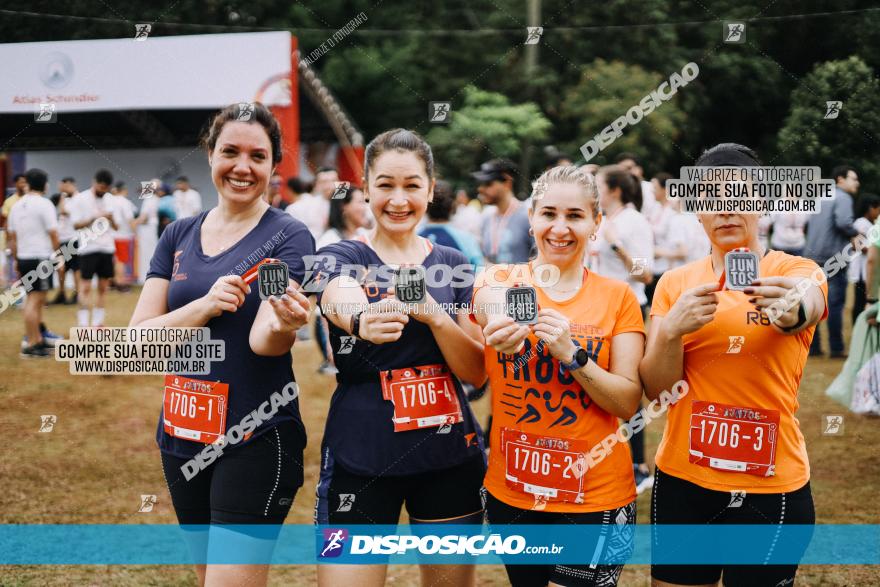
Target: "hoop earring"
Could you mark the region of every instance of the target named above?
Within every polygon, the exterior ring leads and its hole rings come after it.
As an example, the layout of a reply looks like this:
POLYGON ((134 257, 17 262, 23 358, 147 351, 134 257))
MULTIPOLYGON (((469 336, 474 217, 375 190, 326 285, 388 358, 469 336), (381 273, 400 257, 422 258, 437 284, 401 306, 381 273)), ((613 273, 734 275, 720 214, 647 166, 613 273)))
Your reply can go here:
POLYGON ((528 232, 529 236, 535 237, 534 236, 534 232, 532 228, 529 228, 528 232))
POLYGON ((597 239, 597 235, 596 233, 592 233, 589 238, 589 240, 594 241, 597 239))

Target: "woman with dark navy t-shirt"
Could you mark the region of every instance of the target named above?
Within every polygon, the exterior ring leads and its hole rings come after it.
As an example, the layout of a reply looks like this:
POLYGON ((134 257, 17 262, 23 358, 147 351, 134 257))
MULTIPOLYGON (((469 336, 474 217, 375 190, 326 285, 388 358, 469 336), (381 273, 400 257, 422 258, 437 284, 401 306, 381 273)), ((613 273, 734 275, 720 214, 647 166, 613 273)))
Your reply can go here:
MULTIPOLYGON (((328 320, 339 383, 332 399, 323 441, 320 479, 317 491, 316 524, 397 524, 404 503, 411 523, 481 524, 482 520, 481 484, 485 470, 481 433, 462 391, 461 380, 480 386, 486 379, 479 328, 454 307, 470 304, 473 281, 469 263, 460 251, 431 243, 416 232, 433 194, 433 157, 429 146, 414 132, 398 129, 379 134, 366 148, 365 191, 377 223, 375 230, 362 240, 348 240, 321 248, 305 288, 317 292, 322 311, 328 320), (394 296, 394 270, 402 265, 421 266, 426 272, 427 295, 422 305, 405 304, 394 296)), ((319 585, 383 585, 386 565, 318 565, 319 585)), ((474 584, 473 565, 421 566, 424 583, 474 584)))
MULTIPOLYGON (((179 522, 183 525, 224 524, 282 524, 303 481, 303 454, 306 438, 297 399, 290 399, 293 379, 290 351, 298 328, 308 321, 309 301, 297 290, 304 274, 303 256, 314 253, 314 241, 304 224, 268 205, 262 197, 282 154, 280 126, 266 107, 256 103, 249 122, 241 121, 236 106, 228 107, 215 116, 203 140, 218 195, 218 206, 199 215, 174 222, 164 232, 154 254, 145 284, 130 323, 131 327, 209 327, 212 339, 225 342, 225 360, 210 363, 210 375, 189 377, 184 373, 166 376, 165 401, 157 432, 165 477, 179 522), (222 455, 189 478, 183 473, 191 459, 277 393, 284 394, 284 404, 266 421, 237 441, 230 433, 222 455), (255 281, 251 287, 242 276, 265 258, 277 258, 289 266, 289 285, 286 295, 261 302, 255 281), (191 409, 180 412, 180 401, 169 401, 169 394, 187 395, 188 390, 204 391, 210 417, 191 409)), ((216 566, 196 565, 200 585, 266 584, 268 566, 243 564, 216 566)))

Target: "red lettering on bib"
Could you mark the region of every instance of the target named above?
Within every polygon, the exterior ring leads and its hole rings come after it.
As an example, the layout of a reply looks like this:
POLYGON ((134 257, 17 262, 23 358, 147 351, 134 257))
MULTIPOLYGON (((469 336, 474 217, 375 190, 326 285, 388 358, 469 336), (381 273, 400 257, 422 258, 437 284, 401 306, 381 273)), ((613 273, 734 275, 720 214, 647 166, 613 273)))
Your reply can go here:
POLYGON ((501 450, 505 457, 505 474, 507 486, 518 491, 535 495, 545 501, 561 501, 577 503, 584 503, 583 481, 586 470, 586 455, 589 449, 585 440, 556 438, 532 434, 509 428, 501 428, 501 450))
POLYGON ((446 365, 436 364, 380 372, 380 379, 384 399, 391 401, 394 406, 393 423, 395 432, 399 432, 457 423, 463 420, 461 408, 451 376, 446 365))
POLYGON ((774 410, 741 407, 705 401, 693 401, 689 437, 689 461, 698 465, 720 470, 746 473, 763 477, 775 476, 775 456, 778 440, 779 412, 774 410))
POLYGON ((165 432, 174 437, 203 443, 213 443, 224 433, 228 406, 228 384, 191 379, 177 375, 165 375, 163 422, 165 432))

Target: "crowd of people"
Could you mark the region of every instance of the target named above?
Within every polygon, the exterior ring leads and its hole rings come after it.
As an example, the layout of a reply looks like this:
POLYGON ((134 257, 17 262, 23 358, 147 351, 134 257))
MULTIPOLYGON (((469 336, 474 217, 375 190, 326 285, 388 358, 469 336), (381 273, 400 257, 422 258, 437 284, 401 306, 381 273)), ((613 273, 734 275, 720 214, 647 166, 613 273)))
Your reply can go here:
MULTIPOLYGON (((323 357, 320 372, 335 375, 337 384, 324 427, 315 509, 316 524, 396 524, 405 506, 412 524, 539 524, 604 524, 613 535, 595 548, 625 552, 636 514, 635 495, 652 487, 652 524, 811 524, 815 521, 805 441, 795 417, 799 382, 807 356, 822 352, 816 325, 827 316, 831 357, 843 357, 842 308, 850 278, 857 284, 857 305, 877 302, 871 256, 821 283, 802 284, 858 234, 865 234, 880 212, 880 198, 859 192, 857 171, 844 165, 833 170, 837 196, 816 215, 685 214, 665 190, 671 174, 659 171, 647 179, 639 157, 624 152, 612 166, 578 165, 556 151, 522 198, 515 193, 520 171, 510 160, 491 159, 472 172, 476 194, 436 178, 433 150, 417 133, 397 128, 378 135, 366 148, 363 185, 342 183, 335 168, 319 168, 312 185, 275 173, 282 155, 280 127, 268 109, 257 104, 252 121, 237 120, 233 106, 215 115, 203 140, 219 204, 203 211, 201 195, 181 176, 173 193, 157 179, 138 211, 108 170, 96 171, 89 189, 78 193, 73 178, 63 178, 49 199, 47 173, 34 168, 16 179, 16 191, 1 208, 14 270, 23 276, 101 219, 110 227, 79 247, 72 262, 58 264, 58 293, 49 303, 76 304, 81 326, 104 326, 107 287, 130 288, 135 247, 151 251, 148 270, 130 326, 209 327, 235 361, 213 362, 208 380, 226 385, 226 425, 236 423, 294 378, 291 350, 294 341, 309 336, 309 323, 323 357), (670 407, 652 475, 640 429, 597 460, 584 460, 610 434, 644 416, 639 406, 677 388, 691 397, 670 407), (461 267, 476 277, 482 267, 499 267, 493 281, 428 283, 424 303, 404 304, 394 296, 394 275, 368 269, 412 265, 426 269, 461 267), (235 268, 257 249, 290 267, 286 295, 262 300, 235 268), (726 252, 744 248, 757 254, 761 275, 740 292, 721 287, 726 252), (532 287, 538 311, 529 325, 501 311, 511 289, 532 287), (484 432, 469 406, 488 385, 492 417, 484 432), (770 321, 766 311, 796 288, 803 294, 770 321), (539 278, 540 267, 552 267, 558 277, 550 284, 539 278), (65 272, 73 275, 74 294, 65 293, 65 272), (365 269, 360 278, 341 271, 353 265, 365 269), (732 352, 734 334, 749 351, 732 352), (407 395, 407 385, 429 392, 407 395)), ((296 399, 193 479, 183 479, 181 466, 204 448, 163 412, 156 431, 165 476, 180 524, 281 524, 302 485, 306 432, 296 399)), ((793 583, 797 565, 662 565, 651 568, 656 584, 774 584, 793 583)), ((506 565, 512 585, 616 585, 623 564, 506 565)), ((51 341, 40 315, 54 277, 36 280, 23 305, 26 330, 22 356, 47 357, 51 341)), ((385 565, 319 565, 319 584, 384 584, 385 565)), ((695 166, 761 166, 757 153, 727 142, 703 152, 695 166)), ((196 566, 201 585, 214 574, 264 585, 269 568, 258 565, 196 566)), ((425 566, 423 579, 473 585, 473 565, 425 566)))

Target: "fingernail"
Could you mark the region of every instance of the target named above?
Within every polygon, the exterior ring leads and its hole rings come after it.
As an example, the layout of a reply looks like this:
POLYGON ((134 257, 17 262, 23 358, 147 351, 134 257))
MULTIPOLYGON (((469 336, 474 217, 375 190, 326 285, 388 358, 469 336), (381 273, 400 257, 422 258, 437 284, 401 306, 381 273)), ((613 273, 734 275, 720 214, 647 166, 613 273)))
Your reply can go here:
POLYGON ((289 301, 291 299, 285 294, 281 296, 281 300, 287 302, 285 301, 289 301))
POLYGON ((756 302, 756 298, 751 298, 747 301, 749 301, 749 303, 755 304, 756 302))
POLYGON ((753 294, 755 290, 752 288, 745 288, 743 291, 743 293, 748 294, 746 295, 753 294))

